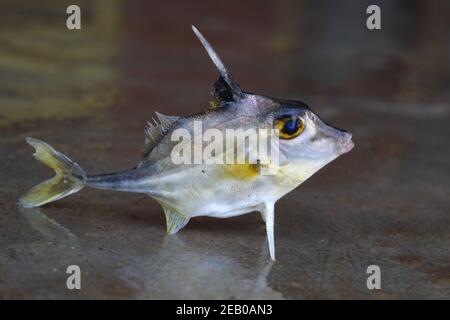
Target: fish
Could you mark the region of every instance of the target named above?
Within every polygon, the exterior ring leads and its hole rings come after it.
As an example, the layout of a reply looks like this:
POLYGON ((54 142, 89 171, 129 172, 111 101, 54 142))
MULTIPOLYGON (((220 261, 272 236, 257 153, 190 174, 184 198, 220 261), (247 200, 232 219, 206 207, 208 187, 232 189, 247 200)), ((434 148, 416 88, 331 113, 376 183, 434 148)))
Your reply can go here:
MULTIPOLYGON (((203 216, 226 218, 254 212, 259 212, 265 224, 270 258, 275 261, 274 219, 276 202, 293 190, 330 162, 353 149, 352 133, 327 124, 305 103, 299 100, 283 99, 243 91, 217 53, 196 27, 192 26, 192 30, 200 41, 219 73, 219 79, 214 82, 210 106, 206 111, 189 116, 170 116, 156 112, 156 118, 146 126, 142 157, 135 167, 114 173, 89 175, 75 162, 46 143, 38 139, 27 137, 26 141, 35 149, 34 158, 56 171, 54 177, 34 187, 18 201, 25 208, 38 207, 71 195, 87 187, 115 191, 131 192, 145 194, 156 200, 162 207, 166 220, 167 234, 172 235, 184 228, 192 218, 203 216), (192 161, 191 151, 199 147, 203 156, 207 146, 204 135, 209 131, 226 138, 229 130, 244 131, 252 130, 265 133, 262 137, 272 137, 276 158, 264 157, 257 152, 250 161, 248 156, 254 154, 254 146, 244 139, 244 161, 234 163, 228 161, 220 162, 192 161), (177 158, 182 152, 185 162, 177 158), (186 134, 191 135, 190 139, 182 139, 186 134), (200 124, 201 133, 195 132, 200 124)), ((219 144, 219 148, 213 149, 217 156, 232 154, 231 159, 236 160, 235 152, 237 145, 219 144)))

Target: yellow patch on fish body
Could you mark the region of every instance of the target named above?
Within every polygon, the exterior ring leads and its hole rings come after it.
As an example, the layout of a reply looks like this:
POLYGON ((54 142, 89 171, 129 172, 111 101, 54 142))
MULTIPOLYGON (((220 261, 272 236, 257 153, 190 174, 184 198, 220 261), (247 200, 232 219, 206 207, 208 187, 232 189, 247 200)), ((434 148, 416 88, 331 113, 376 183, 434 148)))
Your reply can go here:
POLYGON ((224 171, 226 177, 244 180, 255 178, 259 176, 260 174, 260 165, 258 164, 225 164, 227 165, 223 165, 224 171))

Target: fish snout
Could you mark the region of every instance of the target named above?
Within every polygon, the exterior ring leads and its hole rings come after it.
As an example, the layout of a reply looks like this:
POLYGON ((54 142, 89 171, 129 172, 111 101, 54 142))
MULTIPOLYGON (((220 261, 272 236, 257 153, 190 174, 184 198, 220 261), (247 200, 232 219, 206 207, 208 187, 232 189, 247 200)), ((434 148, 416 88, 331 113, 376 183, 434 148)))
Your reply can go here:
POLYGON ((341 154, 346 153, 352 150, 354 146, 354 144, 352 140, 352 135, 351 133, 344 130, 339 131, 338 144, 340 148, 341 154))

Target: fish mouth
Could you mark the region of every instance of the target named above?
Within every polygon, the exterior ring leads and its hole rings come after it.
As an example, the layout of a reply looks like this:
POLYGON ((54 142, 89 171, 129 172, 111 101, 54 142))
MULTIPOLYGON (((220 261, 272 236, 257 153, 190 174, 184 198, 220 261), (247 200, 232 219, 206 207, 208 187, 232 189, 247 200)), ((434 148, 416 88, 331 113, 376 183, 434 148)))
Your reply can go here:
POLYGON ((346 133, 345 136, 341 137, 341 138, 340 144, 341 154, 344 154, 350 152, 354 147, 354 143, 352 140, 352 134, 350 133, 346 133))

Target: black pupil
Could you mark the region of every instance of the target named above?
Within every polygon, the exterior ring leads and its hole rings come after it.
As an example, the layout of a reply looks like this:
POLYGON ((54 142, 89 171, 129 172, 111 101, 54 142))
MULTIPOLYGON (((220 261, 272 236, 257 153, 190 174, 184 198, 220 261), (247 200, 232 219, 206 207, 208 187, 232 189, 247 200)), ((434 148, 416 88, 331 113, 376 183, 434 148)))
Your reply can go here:
POLYGON ((300 126, 300 122, 299 118, 295 117, 296 118, 293 118, 286 120, 284 126, 282 130, 283 133, 288 134, 295 134, 299 128, 300 126))

